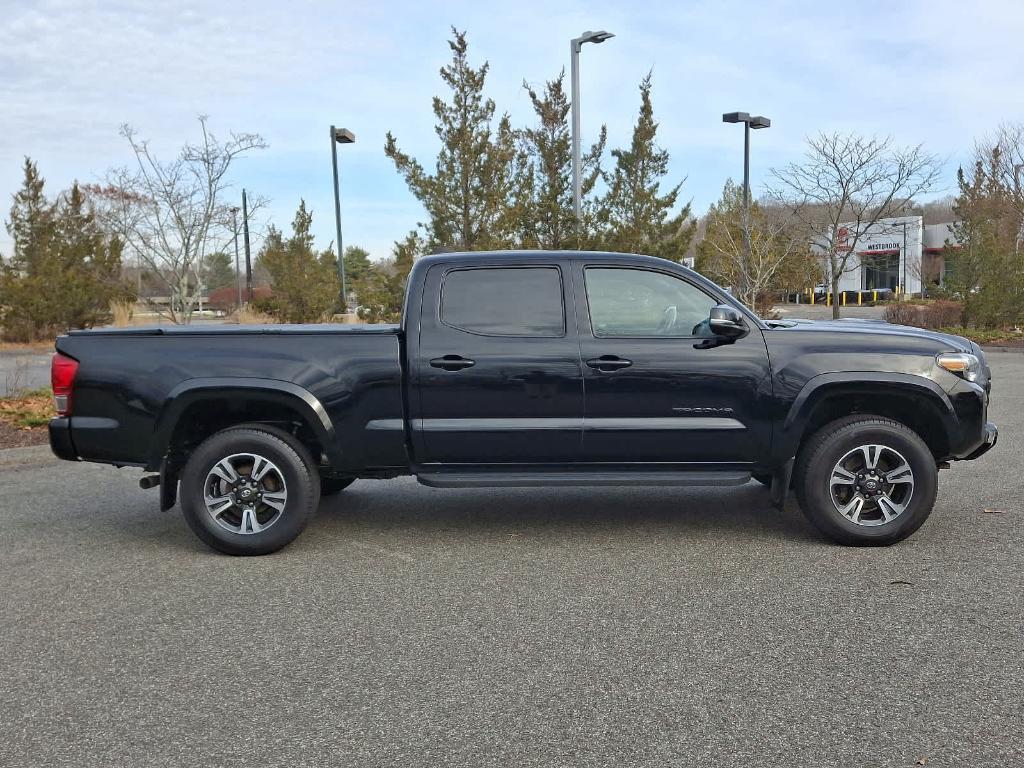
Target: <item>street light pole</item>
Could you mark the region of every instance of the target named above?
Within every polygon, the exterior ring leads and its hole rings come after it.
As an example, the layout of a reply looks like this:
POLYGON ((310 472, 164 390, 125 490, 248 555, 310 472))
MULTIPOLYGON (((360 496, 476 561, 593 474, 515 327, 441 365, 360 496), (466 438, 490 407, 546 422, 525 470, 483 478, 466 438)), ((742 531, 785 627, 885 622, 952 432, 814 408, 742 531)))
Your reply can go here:
POLYGON ((233 236, 235 256, 236 277, 237 299, 237 306, 240 311, 242 305, 242 291, 240 267, 240 262, 238 242, 238 232, 237 215, 239 211, 239 207, 235 206, 231 208, 233 228, 233 236))
POLYGON ((750 191, 749 168, 750 144, 750 129, 770 128, 771 120, 762 116, 752 116, 745 112, 723 113, 722 120, 727 123, 744 123, 744 163, 743 186, 743 224, 745 264, 749 265, 751 258, 751 244, 749 219, 750 211, 750 191))
POLYGON ((337 153, 337 143, 348 144, 356 141, 353 133, 346 129, 336 129, 334 125, 330 125, 332 160, 336 226, 340 288, 340 308, 342 313, 347 312, 347 287, 344 263, 344 255, 342 237, 340 207, 340 196, 337 153))
POLYGON ((615 35, 604 30, 595 32, 586 30, 581 36, 571 40, 571 113, 572 177, 574 214, 577 238, 579 235, 581 216, 581 161, 580 138, 580 96, 579 73, 579 54, 583 44, 589 42, 599 44, 615 35))
POLYGON ((744 164, 743 187, 744 244, 745 256, 749 265, 751 255, 751 244, 749 220, 750 200, 749 162, 750 146, 750 121, 744 121, 744 164))

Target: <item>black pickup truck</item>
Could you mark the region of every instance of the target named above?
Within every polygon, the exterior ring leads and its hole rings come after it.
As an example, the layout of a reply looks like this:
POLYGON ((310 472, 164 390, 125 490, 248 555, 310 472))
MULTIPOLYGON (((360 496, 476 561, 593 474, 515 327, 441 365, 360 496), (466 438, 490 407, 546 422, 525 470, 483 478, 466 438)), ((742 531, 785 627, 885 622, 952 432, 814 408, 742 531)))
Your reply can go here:
POLYGON ((52 449, 59 458, 146 468, 143 487, 160 487, 163 510, 179 501, 190 528, 213 548, 232 554, 264 554, 280 549, 300 534, 323 495, 338 492, 358 478, 389 478, 410 473, 427 486, 455 488, 587 485, 734 486, 755 480, 769 486, 773 503, 781 505, 792 487, 806 516, 826 535, 845 544, 891 544, 920 528, 934 506, 938 471, 950 461, 978 458, 996 443, 997 430, 987 419, 991 375, 981 350, 965 338, 866 321, 765 322, 701 275, 666 260, 634 255, 579 252, 491 252, 424 257, 412 268, 400 326, 205 326, 72 332, 57 339, 52 381, 59 415, 48 427, 52 449))

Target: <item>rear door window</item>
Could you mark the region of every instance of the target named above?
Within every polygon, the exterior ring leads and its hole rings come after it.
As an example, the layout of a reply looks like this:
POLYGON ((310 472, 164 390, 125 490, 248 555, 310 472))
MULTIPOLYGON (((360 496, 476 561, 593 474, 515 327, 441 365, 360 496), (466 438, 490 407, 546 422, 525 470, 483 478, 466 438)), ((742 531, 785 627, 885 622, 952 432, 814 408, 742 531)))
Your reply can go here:
POLYGON ((492 336, 507 336, 560 337, 565 335, 565 316, 561 273, 557 267, 482 267, 453 270, 445 275, 441 295, 440 319, 447 326, 470 333, 492 336))

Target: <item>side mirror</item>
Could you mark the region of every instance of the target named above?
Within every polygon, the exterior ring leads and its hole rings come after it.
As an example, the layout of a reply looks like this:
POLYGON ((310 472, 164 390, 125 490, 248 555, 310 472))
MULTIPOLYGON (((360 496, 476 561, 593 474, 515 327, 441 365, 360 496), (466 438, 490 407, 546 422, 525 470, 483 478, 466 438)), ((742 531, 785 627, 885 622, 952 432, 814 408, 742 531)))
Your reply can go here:
POLYGON ((741 312, 732 306, 719 304, 710 309, 709 326, 712 332, 717 336, 729 339, 736 339, 744 335, 748 330, 741 312))

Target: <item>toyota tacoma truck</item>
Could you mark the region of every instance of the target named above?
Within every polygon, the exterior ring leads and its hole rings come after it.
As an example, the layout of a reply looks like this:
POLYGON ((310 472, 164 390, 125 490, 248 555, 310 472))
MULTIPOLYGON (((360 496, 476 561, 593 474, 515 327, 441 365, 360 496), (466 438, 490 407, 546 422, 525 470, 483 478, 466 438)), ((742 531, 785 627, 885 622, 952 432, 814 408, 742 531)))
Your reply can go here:
POLYGON ((997 429, 986 419, 992 378, 982 350, 965 338, 871 321, 764 321, 700 274, 666 260, 636 255, 580 252, 449 253, 421 258, 410 272, 401 323, 396 326, 287 325, 104 329, 72 332, 57 339, 52 374, 58 416, 48 425, 51 448, 59 458, 144 468, 143 487, 159 487, 162 510, 179 503, 189 526, 207 545, 236 556, 271 553, 292 541, 305 527, 323 495, 338 493, 355 480, 413 475, 423 485, 442 488, 552 486, 737 486, 754 480, 767 485, 777 507, 792 488, 804 513, 826 536, 848 545, 886 545, 902 540, 924 524, 936 499, 938 470, 955 460, 976 460, 996 443, 997 429))

